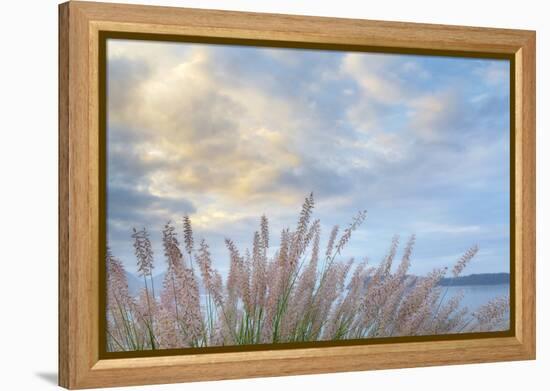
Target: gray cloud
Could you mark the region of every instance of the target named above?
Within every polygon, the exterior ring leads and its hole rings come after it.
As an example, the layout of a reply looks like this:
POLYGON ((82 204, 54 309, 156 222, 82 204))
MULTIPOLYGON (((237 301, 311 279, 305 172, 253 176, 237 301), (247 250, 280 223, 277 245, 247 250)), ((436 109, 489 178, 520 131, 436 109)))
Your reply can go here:
POLYGON ((107 202, 109 217, 116 220, 130 222, 134 222, 140 225, 147 225, 156 211, 161 210, 167 213, 182 214, 188 214, 196 212, 195 206, 189 201, 184 199, 174 198, 160 197, 153 195, 146 191, 124 186, 110 185, 108 188, 107 202))
POLYGON ((108 62, 107 76, 108 100, 108 111, 122 111, 130 109, 126 104, 132 95, 138 91, 142 83, 150 77, 151 73, 151 68, 147 63, 135 61, 128 58, 121 57, 117 58, 110 58, 108 62))

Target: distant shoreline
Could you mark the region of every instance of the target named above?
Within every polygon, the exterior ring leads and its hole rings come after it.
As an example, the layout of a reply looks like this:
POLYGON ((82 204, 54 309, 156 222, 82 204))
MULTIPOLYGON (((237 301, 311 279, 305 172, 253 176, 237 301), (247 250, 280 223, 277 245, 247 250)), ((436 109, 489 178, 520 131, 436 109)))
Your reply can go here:
POLYGON ((443 278, 439 283, 440 286, 454 286, 477 285, 494 285, 509 284, 510 280, 510 273, 481 273, 479 274, 474 274, 452 278, 443 278))
MULTIPOLYGON (((480 273, 478 274, 473 274, 454 278, 450 277, 444 278, 439 282, 439 286, 485 286, 509 284, 510 280, 510 273, 480 273)), ((143 279, 129 272, 126 272, 129 290, 132 295, 135 297, 144 286, 143 279)), ((160 287, 164 278, 164 273, 154 276, 154 283, 155 287, 160 287)))

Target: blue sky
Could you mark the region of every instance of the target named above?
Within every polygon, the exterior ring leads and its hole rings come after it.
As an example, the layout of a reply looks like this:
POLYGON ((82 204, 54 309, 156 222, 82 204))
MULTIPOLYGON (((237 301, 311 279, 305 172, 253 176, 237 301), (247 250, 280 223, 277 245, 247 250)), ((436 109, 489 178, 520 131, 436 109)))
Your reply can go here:
POLYGON ((225 237, 233 239, 242 250, 249 246, 262 214, 270 219, 272 243, 276 245, 281 228, 294 226, 304 197, 313 190, 316 200, 316 216, 320 218, 325 239, 335 223, 345 227, 358 210, 367 209, 367 219, 341 256, 378 264, 387 250, 394 234, 400 235, 403 245, 411 233, 418 235, 411 272, 423 274, 436 267, 451 266, 466 249, 477 243, 481 249, 465 273, 509 272, 509 61, 421 56, 115 40, 108 40, 108 168, 107 221, 108 241, 113 253, 123 260, 129 271, 135 271, 131 237, 132 227, 147 227, 152 235, 157 273, 166 268, 159 234, 165 222, 171 219, 181 231, 181 217, 187 213, 191 217, 197 238, 205 238, 211 247, 215 266, 225 273, 229 259, 223 242, 225 237))

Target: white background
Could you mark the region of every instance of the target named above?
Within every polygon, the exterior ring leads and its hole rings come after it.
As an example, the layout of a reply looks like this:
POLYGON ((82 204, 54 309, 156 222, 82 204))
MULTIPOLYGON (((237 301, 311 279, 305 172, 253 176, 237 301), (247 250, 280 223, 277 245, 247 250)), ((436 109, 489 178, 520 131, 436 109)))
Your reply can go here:
MULTIPOLYGON (((1 253, 0 266, 0 390, 38 390, 55 388, 57 368, 57 0, 27 0, 1 2, 0 117, 0 239, 1 253)), ((547 387, 545 380, 550 380, 550 349, 547 331, 550 309, 545 300, 549 293, 550 274, 547 264, 549 256, 548 236, 549 226, 544 219, 548 218, 549 176, 545 170, 549 163, 550 140, 546 130, 548 123, 548 73, 550 68, 548 58, 548 14, 544 9, 545 1, 462 0, 456 1, 401 0, 369 1, 345 0, 331 1, 309 0, 225 0, 133 1, 137 3, 312 15, 527 29, 537 30, 537 107, 537 164, 538 232, 537 255, 537 295, 538 361, 427 368, 203 383, 135 388, 162 390, 213 390, 222 387, 226 390, 307 389, 364 389, 379 390, 418 389, 438 391, 492 389, 496 390, 543 389, 547 387)))

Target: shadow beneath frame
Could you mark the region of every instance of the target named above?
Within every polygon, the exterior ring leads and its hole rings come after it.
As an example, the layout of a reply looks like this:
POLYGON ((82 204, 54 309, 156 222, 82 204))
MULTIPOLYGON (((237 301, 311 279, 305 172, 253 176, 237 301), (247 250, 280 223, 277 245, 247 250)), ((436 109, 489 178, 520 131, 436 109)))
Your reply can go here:
POLYGON ((57 372, 39 372, 34 374, 36 375, 36 376, 46 382, 53 385, 57 385, 58 383, 58 376, 57 372))

